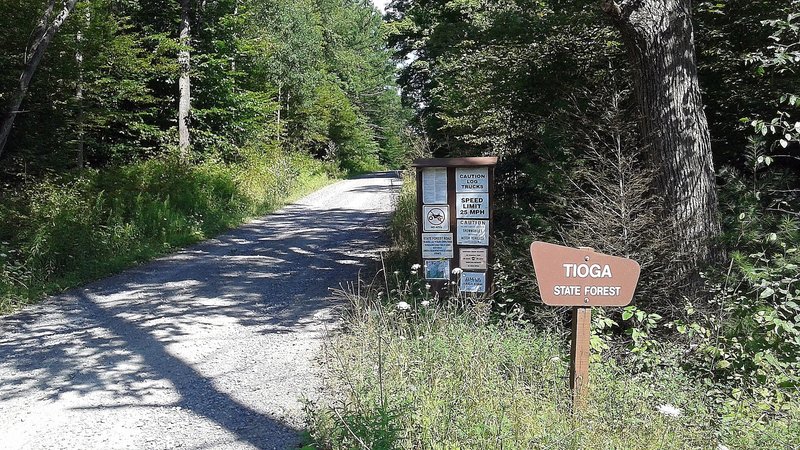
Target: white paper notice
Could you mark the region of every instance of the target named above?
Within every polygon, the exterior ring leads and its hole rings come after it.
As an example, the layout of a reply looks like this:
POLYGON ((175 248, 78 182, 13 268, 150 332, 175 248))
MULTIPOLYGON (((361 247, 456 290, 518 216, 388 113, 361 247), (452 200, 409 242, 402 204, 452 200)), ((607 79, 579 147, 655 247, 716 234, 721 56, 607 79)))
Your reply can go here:
POLYGON ((488 193, 488 167, 476 167, 474 168, 457 168, 455 174, 456 192, 479 192, 488 193))
POLYGON ((464 245, 489 246, 489 220, 458 220, 457 231, 457 243, 460 245, 464 245))
POLYGON ((482 293, 486 291, 486 273, 480 272, 463 272, 461 276, 459 289, 463 292, 478 292, 482 293))
POLYGON ((423 259, 432 259, 453 258, 454 249, 453 240, 453 233, 422 233, 422 255, 423 259))
POLYGON ((489 218, 489 193, 483 193, 465 194, 456 194, 456 206, 457 218, 489 218))
POLYGON ((448 205, 425 205, 423 208, 423 232, 450 232, 450 218, 448 205))
POLYGON ((459 251, 459 267, 463 270, 487 270, 488 250, 485 248, 461 248, 459 251))
POLYGON ((447 168, 426 168, 422 170, 422 195, 424 204, 447 204, 447 168))

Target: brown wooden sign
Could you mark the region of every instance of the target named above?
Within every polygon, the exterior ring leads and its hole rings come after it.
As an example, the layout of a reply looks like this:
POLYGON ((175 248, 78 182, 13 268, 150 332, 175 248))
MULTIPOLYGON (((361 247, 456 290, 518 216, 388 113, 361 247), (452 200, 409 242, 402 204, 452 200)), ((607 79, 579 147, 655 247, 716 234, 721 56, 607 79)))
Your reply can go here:
POLYGON ((590 249, 578 249, 542 242, 533 242, 531 246, 531 254, 542 300, 548 306, 624 306, 629 304, 633 297, 640 273, 640 265, 634 260, 597 253, 590 249))

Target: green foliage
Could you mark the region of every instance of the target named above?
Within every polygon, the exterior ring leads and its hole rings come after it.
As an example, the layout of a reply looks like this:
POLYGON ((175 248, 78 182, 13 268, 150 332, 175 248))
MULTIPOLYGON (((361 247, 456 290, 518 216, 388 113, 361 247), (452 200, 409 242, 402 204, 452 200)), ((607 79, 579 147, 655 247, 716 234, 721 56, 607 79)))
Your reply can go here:
POLYGON ((727 273, 709 273, 709 283, 712 299, 708 308, 696 310, 691 305, 687 306, 687 319, 678 325, 678 331, 693 337, 698 344, 696 367, 714 375, 712 388, 718 390, 722 387, 733 389, 732 396, 753 395, 758 399, 759 407, 775 412, 781 412, 788 398, 798 398, 800 386, 800 308, 797 303, 800 260, 800 227, 796 218, 786 215, 784 211, 800 209, 797 193, 783 186, 796 186, 797 179, 783 170, 774 170, 763 156, 754 151, 748 158, 751 169, 748 177, 730 170, 723 200, 730 208, 726 225, 728 239, 736 243, 727 273))
MULTIPOLYGON (((208 237, 249 217, 275 208, 295 192, 345 172, 356 173, 406 165, 411 146, 406 136, 406 113, 400 104, 382 20, 372 5, 363 1, 225 0, 191 3, 191 156, 189 165, 176 164, 177 65, 179 4, 170 0, 81 0, 53 42, 37 71, 0 164, 0 239, 0 295, 3 311, 48 292, 99 276, 182 245, 208 237), (72 171, 80 159, 85 165, 72 171), (75 158, 80 147, 84 157, 75 158)), ((47 3, 11 1, 0 4, 0 107, 17 83, 30 37, 47 3)))
POLYGON ((0 311, 7 311, 39 297, 42 293, 60 290, 114 272, 132 264, 214 235, 225 229, 239 224, 248 217, 276 209, 289 197, 318 187, 336 173, 330 166, 299 154, 289 155, 276 149, 268 154, 249 149, 240 154, 240 163, 232 164, 211 161, 195 166, 186 166, 171 160, 156 159, 103 171, 86 171, 79 175, 54 176, 13 191, 4 192, 4 201, 0 207, 0 263, 0 311))
POLYGON ((699 72, 712 138, 712 144, 717 165, 738 165, 742 163, 742 150, 747 144, 752 131, 747 124, 737 122, 743 117, 770 122, 775 115, 776 101, 786 93, 795 93, 800 79, 790 64, 782 67, 788 70, 779 71, 781 67, 769 68, 774 57, 781 61, 790 62, 780 55, 780 49, 793 42, 790 33, 777 35, 774 23, 795 20, 791 18, 800 8, 797 0, 752 1, 748 0, 718 0, 694 2, 694 13, 699 72))
POLYGON ((389 232, 391 236, 392 248, 390 248, 388 265, 392 267, 409 267, 416 262, 418 253, 417 220, 417 188, 415 171, 408 171, 403 174, 403 185, 397 198, 393 216, 390 225, 389 232))
MULTIPOLYGON (((668 366, 645 374, 596 357, 592 364, 590 393, 586 412, 572 414, 569 388, 565 382, 567 351, 557 337, 506 321, 487 326, 488 305, 463 298, 434 300, 416 276, 409 281, 390 276, 388 283, 345 294, 353 305, 345 334, 336 337, 327 355, 333 378, 330 390, 337 393, 328 403, 309 409, 311 432, 319 448, 634 448, 716 448, 719 443, 734 448, 791 448, 800 436, 791 426, 800 416, 796 404, 782 417, 762 421, 757 410, 722 413, 704 402, 703 388, 682 369, 668 366), (678 409, 675 417, 658 411, 672 404, 678 409)), ((635 310, 630 318, 649 318, 635 310)))
MULTIPOLYGON (((572 415, 570 395, 565 379, 568 354, 561 332, 542 332, 540 323, 535 327, 510 306, 489 305, 477 299, 460 296, 438 300, 429 291, 411 263, 415 261, 415 184, 407 177, 391 227, 393 246, 381 282, 342 293, 350 302, 345 321, 345 332, 336 336, 325 354, 332 374, 329 401, 308 408, 310 430, 318 448, 684 448, 792 448, 800 439, 800 403, 784 393, 780 409, 764 408, 764 403, 741 389, 732 390, 708 375, 721 372, 703 368, 701 346, 713 343, 709 338, 692 348, 663 339, 665 329, 678 327, 679 334, 689 341, 689 326, 633 306, 622 309, 615 321, 601 307, 593 310, 591 385, 589 405, 585 413, 572 415), (677 418, 658 411, 669 404, 678 408, 677 418), (626 330, 624 343, 615 336, 621 328, 626 330), (492 309, 505 313, 492 315, 492 309)), ((762 391, 768 390, 770 379, 759 385, 762 391)), ((690 327, 702 327, 696 320, 690 327)))
MULTIPOLYGON (((256 138, 288 150, 306 151, 323 158, 329 148, 336 148, 337 161, 345 170, 359 172, 406 165, 409 146, 404 134, 407 115, 400 105, 382 19, 372 5, 361 1, 224 0, 191 4, 192 103, 191 132, 194 160, 217 159, 228 161, 240 148, 256 138)), ((177 141, 176 125, 178 4, 164 0, 132 1, 82 0, 54 40, 35 77, 3 158, 3 178, 18 184, 20 174, 39 176, 49 171, 61 172, 74 167, 77 148, 83 143, 85 164, 98 169, 174 154, 177 141)), ((22 7, 13 2, 0 6, 0 53, 5 64, 0 65, 0 105, 18 80, 27 40, 44 8, 44 1, 22 7)))

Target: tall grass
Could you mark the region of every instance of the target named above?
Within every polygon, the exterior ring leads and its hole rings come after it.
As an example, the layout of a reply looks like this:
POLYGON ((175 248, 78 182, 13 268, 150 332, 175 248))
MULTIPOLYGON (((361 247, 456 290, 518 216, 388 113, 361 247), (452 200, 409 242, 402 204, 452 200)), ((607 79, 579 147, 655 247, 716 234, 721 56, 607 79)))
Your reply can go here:
POLYGON ((396 198, 394 212, 389 228, 392 246, 387 254, 388 258, 387 265, 391 267, 408 267, 415 262, 418 252, 417 244, 416 189, 416 180, 412 171, 407 171, 402 175, 403 181, 400 194, 396 198))
POLYGON ((184 165, 172 160, 156 159, 111 169, 47 178, 4 193, 0 206, 0 313, 11 311, 48 293, 62 290, 111 273, 179 247, 210 237, 253 216, 274 210, 289 200, 326 184, 336 172, 330 167, 306 155, 254 148, 242 150, 240 161, 234 164, 210 161, 195 165, 184 165))
MULTIPOLYGON (((419 269, 406 264, 413 257, 406 254, 388 259, 404 263, 381 271, 373 283, 340 292, 350 304, 344 316, 345 330, 331 338, 324 354, 329 372, 329 401, 308 406, 308 420, 315 447, 327 449, 748 449, 797 449, 800 444, 800 406, 780 418, 770 417, 744 404, 739 412, 719 411, 706 398, 704 387, 676 364, 642 373, 593 354, 587 408, 573 412, 568 382, 568 345, 560 337, 511 320, 492 320, 490 303, 461 294, 444 300, 433 296, 417 273, 419 269)), ((391 229, 395 252, 413 252, 414 180, 406 180, 391 229)))
POLYGON ((488 305, 463 298, 439 300, 427 295, 421 281, 393 282, 390 276, 388 295, 386 288, 365 287, 359 292, 343 292, 352 303, 345 333, 336 336, 327 348, 326 361, 331 373, 329 391, 336 393, 330 402, 309 408, 309 423, 317 448, 344 449, 451 449, 723 449, 796 449, 800 443, 800 414, 797 410, 780 419, 761 417, 758 410, 744 410, 737 416, 722 417, 705 400, 704 387, 679 368, 671 367, 645 373, 635 373, 597 356, 593 358, 587 410, 573 412, 567 378, 568 354, 565 343, 557 337, 514 322, 490 322, 488 305))

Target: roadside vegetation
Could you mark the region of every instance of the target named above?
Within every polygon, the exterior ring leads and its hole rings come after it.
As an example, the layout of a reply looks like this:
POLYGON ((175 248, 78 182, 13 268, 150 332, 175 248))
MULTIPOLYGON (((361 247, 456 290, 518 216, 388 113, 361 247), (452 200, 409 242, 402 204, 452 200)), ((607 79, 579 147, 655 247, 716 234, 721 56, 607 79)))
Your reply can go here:
POLYGON ((190 166, 168 159, 155 159, 102 171, 86 170, 79 174, 53 175, 11 191, 0 206, 0 223, 21 225, 0 228, 0 313, 12 311, 48 293, 70 288, 164 254, 177 248, 209 238, 252 217, 273 211, 287 202, 326 185, 342 173, 334 164, 319 162, 306 154, 278 155, 255 154, 240 163, 207 162, 190 166))
POLYGON ((407 177, 390 231, 394 244, 379 275, 342 294, 350 303, 343 332, 328 345, 333 401, 308 408, 312 435, 319 448, 610 448, 795 449, 800 447, 800 33, 800 0, 557 0, 393 0, 383 17, 367 0, 3 0, 0 13, 0 313, 220 232, 335 178, 373 170, 407 167, 411 157, 499 156, 496 172, 494 292, 484 300, 457 293, 432 298, 416 267, 413 177, 407 177), (573 415, 566 383, 567 309, 542 306, 528 250, 533 239, 584 247, 640 261, 643 273, 631 306, 593 310, 591 387, 588 410, 573 415))
POLYGON ((415 257, 388 256, 387 280, 348 294, 353 306, 346 332, 332 343, 330 362, 341 397, 311 415, 321 447, 430 448, 643 448, 794 449, 800 447, 800 97, 800 2, 796 0, 691 2, 478 0, 474 1, 394 1, 387 15, 398 58, 414 57, 398 78, 406 101, 416 106, 415 122, 424 132, 426 148, 437 157, 498 155, 493 296, 479 302, 457 295, 430 300, 422 281, 409 273, 415 257), (529 251, 533 239, 579 247, 639 260, 643 270, 632 305, 622 308, 593 308, 591 398, 586 416, 571 416, 568 407, 564 362, 568 340, 569 310, 541 305, 529 251), (648 26, 667 22, 681 31, 648 26), (530 360, 515 355, 528 351, 530 360))
MULTIPOLYGON (((657 326, 676 327, 637 309, 616 309, 632 322, 633 342, 624 347, 607 329, 613 309, 594 309, 592 364, 590 370, 590 390, 585 411, 574 413, 568 383, 569 349, 565 334, 566 321, 544 328, 521 309, 455 291, 445 299, 432 295, 416 266, 407 263, 415 258, 415 190, 413 178, 407 176, 392 224, 393 249, 386 259, 390 264, 357 289, 340 292, 347 301, 343 331, 331 338, 324 357, 329 371, 329 401, 308 407, 308 421, 314 446, 321 449, 482 448, 539 449, 794 449, 800 441, 800 403, 790 390, 782 391, 764 377, 758 390, 743 390, 737 380, 717 381, 725 372, 722 367, 710 370, 695 356, 706 353, 697 347, 713 345, 714 340, 693 335, 693 341, 674 342, 645 333, 657 326)), ((779 369, 758 374, 776 378, 787 374, 779 369)))
POLYGON ((371 4, 359 1, 230 0, 204 1, 14 0, 0 4, 0 229, 0 314, 12 311, 47 294, 78 285, 199 240, 206 239, 253 216, 269 211, 336 178, 405 165, 410 142, 405 111, 395 88, 394 69, 381 16, 371 4))

